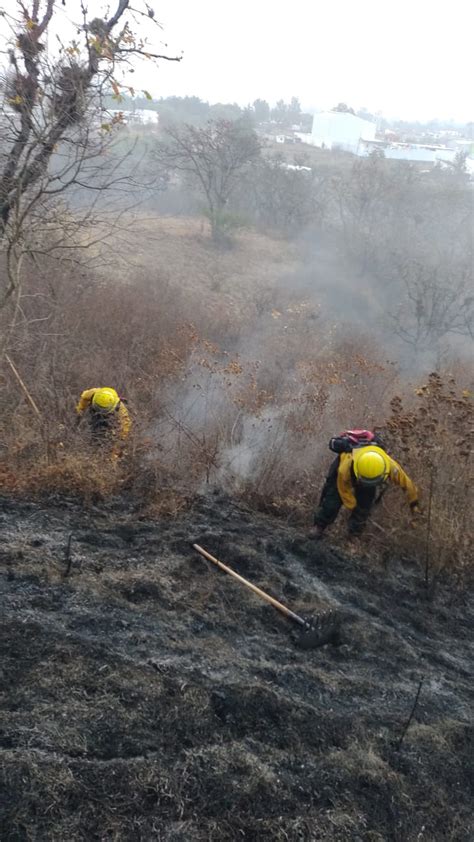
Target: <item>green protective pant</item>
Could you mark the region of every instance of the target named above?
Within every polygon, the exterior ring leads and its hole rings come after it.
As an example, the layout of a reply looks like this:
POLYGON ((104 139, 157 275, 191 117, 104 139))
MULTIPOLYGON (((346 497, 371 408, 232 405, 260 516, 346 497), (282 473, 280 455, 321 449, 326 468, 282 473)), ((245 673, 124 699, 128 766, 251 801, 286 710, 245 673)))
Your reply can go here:
MULTIPOLYGON (((337 486, 337 478, 339 463, 339 455, 333 462, 328 473, 321 495, 319 504, 314 517, 314 524, 324 529, 335 521, 342 505, 342 501, 337 486)), ((354 478, 354 489, 357 505, 351 512, 349 519, 349 533, 356 535, 362 533, 376 498, 377 489, 373 487, 358 486, 354 478)))

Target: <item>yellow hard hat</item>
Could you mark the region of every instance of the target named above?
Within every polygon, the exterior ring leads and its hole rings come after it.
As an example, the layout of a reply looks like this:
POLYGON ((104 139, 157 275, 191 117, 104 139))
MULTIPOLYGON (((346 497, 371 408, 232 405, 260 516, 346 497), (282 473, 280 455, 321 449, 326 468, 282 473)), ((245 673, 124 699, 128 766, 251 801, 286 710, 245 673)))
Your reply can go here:
POLYGON ((107 387, 97 389, 93 396, 92 403, 93 408, 101 412, 106 413, 112 412, 117 406, 120 400, 120 399, 115 389, 107 387))
POLYGON ((363 484, 371 485, 381 483, 388 477, 388 466, 382 454, 374 450, 364 449, 360 454, 355 456, 353 464, 354 466, 354 473, 357 479, 363 484))

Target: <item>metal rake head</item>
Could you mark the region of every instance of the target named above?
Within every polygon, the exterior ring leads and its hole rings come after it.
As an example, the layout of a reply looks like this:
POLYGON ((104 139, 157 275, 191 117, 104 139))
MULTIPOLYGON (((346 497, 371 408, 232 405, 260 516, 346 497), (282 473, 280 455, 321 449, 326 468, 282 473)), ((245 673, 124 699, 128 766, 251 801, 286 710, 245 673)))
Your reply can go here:
POLYGON ((320 647, 330 643, 337 646, 340 642, 340 635, 341 617, 333 611, 329 611, 311 620, 306 620, 306 625, 302 630, 297 640, 299 647, 303 649, 310 649, 320 647))

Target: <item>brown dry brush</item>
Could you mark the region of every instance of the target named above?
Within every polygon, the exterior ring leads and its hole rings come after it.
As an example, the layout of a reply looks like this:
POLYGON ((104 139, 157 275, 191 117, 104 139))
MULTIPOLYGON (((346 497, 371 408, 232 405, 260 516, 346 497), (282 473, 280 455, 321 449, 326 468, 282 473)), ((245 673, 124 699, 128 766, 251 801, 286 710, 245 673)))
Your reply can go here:
MULTIPOLYGON (((131 411, 143 429, 139 438, 143 438, 149 420, 158 414, 159 395, 168 380, 177 378, 187 359, 193 341, 190 329, 177 330, 169 318, 172 308, 164 294, 160 278, 134 287, 89 275, 82 277, 70 266, 59 267, 51 262, 40 276, 33 265, 23 287, 21 319, 10 339, 9 355, 39 410, 40 418, 33 412, 23 389, 9 366, 2 367, 0 379, 0 398, 3 410, 0 422, 0 450, 3 484, 11 488, 36 490, 43 485, 50 491, 56 482, 60 491, 84 489, 102 494, 115 487, 115 474, 104 485, 100 460, 92 459, 87 447, 87 437, 75 431, 75 405, 82 390, 95 385, 113 385, 128 399, 131 411)), ((3 325, 8 317, 3 313, 3 325)))
POLYGON ((414 394, 404 399, 397 395, 391 400, 391 414, 385 425, 392 452, 420 487, 423 517, 413 531, 407 533, 401 524, 393 536, 400 547, 424 564, 426 584, 434 583, 443 572, 462 577, 472 574, 472 548, 474 540, 474 524, 472 510, 473 463, 474 395, 471 389, 461 389, 453 377, 435 372, 429 375, 427 382, 415 390, 414 394))
POLYGON ((248 488, 273 505, 283 498, 290 502, 307 494, 309 479, 307 469, 303 475, 290 466, 296 449, 301 453, 331 427, 325 413, 334 414, 334 404, 347 402, 355 382, 367 405, 372 401, 362 381, 373 382, 374 371, 358 356, 351 371, 342 353, 335 362, 328 359, 323 338, 309 347, 305 337, 307 360, 303 363, 298 312, 282 340, 278 324, 269 339, 264 361, 244 359, 203 338, 208 316, 197 298, 190 296, 173 311, 173 299, 165 297, 166 279, 143 280, 132 285, 86 275, 79 279, 66 267, 61 273, 52 262, 40 276, 33 266, 31 282, 25 281, 20 322, 11 338, 9 355, 27 390, 22 389, 13 371, 5 367, 0 385, 0 395, 4 409, 0 423, 3 485, 18 490, 53 490, 102 496, 116 489, 116 471, 103 471, 101 463, 87 448, 87 439, 74 430, 74 406, 82 390, 93 385, 113 385, 128 399, 136 431, 125 463, 126 485, 147 498, 162 485, 178 484, 184 477, 199 482, 232 481, 236 471, 228 450, 247 447, 245 424, 258 432, 248 488), (39 416, 31 411, 29 395, 40 408, 39 416), (192 315, 200 329, 184 319, 192 315))
MULTIPOLYGON (((0 422, 0 471, 4 488, 21 492, 57 491, 82 495, 86 499, 101 498, 126 488, 150 506, 174 510, 179 502, 164 506, 163 488, 169 496, 185 479, 195 487, 220 466, 220 447, 232 437, 241 404, 256 412, 264 395, 257 383, 257 364, 249 363, 244 370, 237 357, 201 336, 217 312, 209 313, 199 294, 188 292, 184 301, 169 284, 166 276, 133 279, 133 283, 82 272, 71 266, 43 260, 41 271, 31 264, 23 286, 21 317, 10 338, 9 355, 14 367, 4 366, 0 380, 0 398, 4 409, 0 422), (92 385, 112 385, 127 399, 136 432, 129 444, 119 472, 88 445, 87 424, 82 432, 75 429, 75 405, 82 390, 92 385), (193 392, 199 419, 191 422, 183 406, 193 392), (32 400, 40 412, 32 412, 32 400)), ((3 313, 3 325, 9 318, 3 313)))

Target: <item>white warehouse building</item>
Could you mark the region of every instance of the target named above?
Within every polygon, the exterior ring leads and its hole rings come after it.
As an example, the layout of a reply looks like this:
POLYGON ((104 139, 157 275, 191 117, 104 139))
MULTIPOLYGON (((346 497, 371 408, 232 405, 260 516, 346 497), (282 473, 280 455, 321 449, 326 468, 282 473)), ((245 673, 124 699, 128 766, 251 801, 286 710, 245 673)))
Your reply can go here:
POLYGON ((358 154, 360 141, 375 140, 376 124, 348 112, 328 111, 314 114, 310 144, 315 146, 328 149, 339 149, 358 154))

